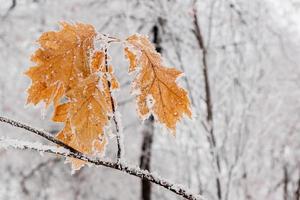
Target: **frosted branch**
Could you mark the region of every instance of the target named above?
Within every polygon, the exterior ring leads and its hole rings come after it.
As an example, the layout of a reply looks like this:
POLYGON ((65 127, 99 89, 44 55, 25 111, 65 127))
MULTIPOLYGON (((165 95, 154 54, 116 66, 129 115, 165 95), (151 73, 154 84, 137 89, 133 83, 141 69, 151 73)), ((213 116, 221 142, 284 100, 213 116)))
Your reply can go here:
MULTIPOLYGON (((112 118, 116 129, 117 149, 117 161, 120 162, 122 154, 123 154, 122 150, 121 137, 121 128, 119 122, 116 117, 116 105, 114 99, 112 95, 112 91, 111 84, 110 80, 106 77, 107 79, 107 83, 109 88, 110 102, 111 100, 112 116, 113 114, 112 118)), ((108 64, 108 50, 106 46, 105 48, 105 72, 106 70, 105 76, 107 76, 108 71, 109 73, 108 64)))
POLYGON ((8 149, 9 148, 13 148, 22 150, 25 149, 30 149, 35 150, 41 152, 49 152, 54 153, 60 155, 64 155, 66 156, 71 152, 62 147, 51 146, 49 145, 45 145, 35 142, 20 141, 20 140, 4 138, 0 138, 0 148, 8 149))
POLYGON ((4 117, 0 117, 0 122, 3 122, 19 128, 21 128, 38 135, 52 142, 61 146, 62 147, 58 147, 29 142, 19 141, 17 140, 0 138, 0 148, 15 148, 23 150, 25 149, 34 150, 40 152, 45 152, 63 156, 63 157, 67 157, 76 158, 93 164, 99 166, 103 166, 124 172, 142 179, 147 180, 171 191, 178 195, 190 200, 205 200, 202 196, 195 194, 180 186, 169 181, 154 175, 148 171, 142 170, 138 167, 134 167, 118 162, 105 161, 103 160, 90 158, 90 157, 84 154, 61 142, 54 137, 48 133, 29 126, 20 122, 10 119, 4 117))

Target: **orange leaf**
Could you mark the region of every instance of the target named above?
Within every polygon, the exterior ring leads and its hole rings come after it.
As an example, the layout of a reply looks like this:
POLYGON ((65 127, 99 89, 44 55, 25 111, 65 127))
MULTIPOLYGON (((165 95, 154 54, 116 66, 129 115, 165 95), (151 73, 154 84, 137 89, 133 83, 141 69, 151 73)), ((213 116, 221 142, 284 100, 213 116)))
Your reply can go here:
MULTIPOLYGON (((52 120, 56 122, 64 122, 64 128, 55 136, 60 140, 81 152, 87 154, 92 155, 101 153, 104 149, 107 142, 104 133, 104 127, 109 123, 109 113, 111 113, 111 102, 112 98, 107 86, 107 75, 104 73, 98 73, 99 71, 104 72, 105 67, 104 64, 105 53, 102 51, 95 51, 94 46, 94 41, 96 34, 93 26, 84 24, 75 24, 61 23, 61 29, 56 32, 51 31, 42 34, 38 41, 41 47, 32 55, 32 61, 36 64, 25 73, 33 81, 28 91, 28 103, 38 104, 40 102, 44 102, 48 107, 52 102, 54 105, 54 114, 52 120), (99 87, 102 83, 105 87, 99 87)), ((78 169, 83 166, 85 162, 77 159, 67 159, 71 162, 73 170, 78 169)), ((112 68, 109 73, 111 83, 116 82, 112 68)))
POLYGON ((67 120, 70 104, 71 103, 65 103, 60 105, 59 105, 55 108, 54 115, 52 119, 53 121, 58 122, 65 122, 67 120))
POLYGON ((56 105, 63 96, 64 93, 76 85, 78 81, 85 78, 89 75, 90 71, 88 66, 89 62, 90 52, 89 50, 93 48, 93 41, 96 33, 92 25, 79 24, 73 25, 65 23, 61 23, 62 29, 57 32, 47 32, 42 34, 38 41, 41 46, 30 59, 37 64, 25 73, 32 79, 32 84, 28 91, 28 101, 26 102, 36 104, 42 101, 48 106, 53 99, 56 99, 56 105))
POLYGON ((110 111, 110 107, 107 103, 105 93, 97 87, 99 81, 99 77, 95 74, 92 74, 86 79, 80 83, 77 87, 72 90, 67 94, 70 100, 69 117, 70 122, 71 126, 74 130, 76 143, 80 144, 84 149, 86 153, 93 153, 93 141, 103 137, 103 128, 107 125, 108 121, 108 114, 110 111))
MULTIPOLYGON (((163 65, 161 57, 159 53, 157 53, 154 47, 148 39, 147 37, 139 35, 133 35, 128 37, 126 41, 131 48, 140 52, 139 58, 132 53, 126 53, 130 61, 130 68, 136 69, 132 63, 135 59, 141 67, 139 73, 134 81, 134 88, 138 90, 137 101, 140 117, 144 119, 152 113, 158 121, 162 123, 168 128, 175 132, 177 122, 181 119, 184 114, 191 117, 190 102, 186 90, 178 86, 176 79, 183 73, 174 68, 168 68, 163 65)), ((129 47, 124 51, 130 52, 129 47)))
POLYGON ((136 57, 134 53, 132 51, 131 52, 127 46, 124 50, 125 52, 126 57, 128 58, 130 62, 129 71, 130 72, 134 71, 136 69, 137 65, 136 57))
MULTIPOLYGON (((111 111, 107 101, 106 93, 98 88, 100 77, 96 74, 92 74, 82 81, 75 87, 66 94, 69 101, 56 107, 53 119, 55 121, 65 122, 65 127, 57 136, 57 138, 81 152, 91 155, 101 153, 104 149, 107 142, 106 141, 103 129, 107 125, 109 120, 108 115, 111 111)), ((71 162, 73 171, 79 169, 86 163, 77 159, 67 159, 71 162)))
POLYGON ((91 71, 93 72, 102 71, 101 67, 104 67, 104 60, 105 56, 104 52, 98 51, 94 53, 91 66, 92 67, 91 71))

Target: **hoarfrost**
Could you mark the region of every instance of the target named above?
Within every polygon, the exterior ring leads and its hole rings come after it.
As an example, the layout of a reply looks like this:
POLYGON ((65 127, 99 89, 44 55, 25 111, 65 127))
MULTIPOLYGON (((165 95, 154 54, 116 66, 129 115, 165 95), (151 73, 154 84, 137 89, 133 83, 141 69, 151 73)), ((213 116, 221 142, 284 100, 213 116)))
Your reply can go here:
POLYGON ((24 149, 33 149, 43 153, 49 151, 60 154, 67 155, 71 152, 70 151, 62 147, 58 147, 54 146, 46 145, 36 142, 21 141, 21 140, 6 138, 1 137, 0 140, 0 148, 9 149, 7 148, 24 149))

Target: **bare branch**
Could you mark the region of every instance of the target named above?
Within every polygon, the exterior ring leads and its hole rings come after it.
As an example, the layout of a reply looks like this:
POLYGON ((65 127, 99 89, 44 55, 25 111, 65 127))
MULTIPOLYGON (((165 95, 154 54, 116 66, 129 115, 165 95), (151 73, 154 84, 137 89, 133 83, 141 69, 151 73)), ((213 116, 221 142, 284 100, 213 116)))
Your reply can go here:
MULTIPOLYGON (((208 68, 207 57, 208 57, 207 53, 207 49, 204 43, 204 40, 200 24, 198 19, 197 12, 196 0, 195 0, 193 6, 193 19, 194 29, 193 31, 195 36, 198 43, 198 45, 202 52, 202 62, 203 68, 204 84, 206 99, 205 101, 206 105, 207 116, 206 119, 208 131, 210 135, 209 136, 208 141, 212 150, 212 155, 215 160, 217 168, 218 174, 221 174, 220 157, 217 151, 216 153, 216 146, 217 146, 215 137, 213 119, 213 106, 211 96, 211 88, 209 79, 208 68)), ((221 181, 218 175, 216 178, 217 195, 219 200, 223 199, 222 198, 222 194, 221 181)))
POLYGON ((10 6, 4 15, 3 17, 2 15, 2 20, 6 19, 10 13, 16 6, 17 4, 17 0, 12 0, 11 6, 10 6))

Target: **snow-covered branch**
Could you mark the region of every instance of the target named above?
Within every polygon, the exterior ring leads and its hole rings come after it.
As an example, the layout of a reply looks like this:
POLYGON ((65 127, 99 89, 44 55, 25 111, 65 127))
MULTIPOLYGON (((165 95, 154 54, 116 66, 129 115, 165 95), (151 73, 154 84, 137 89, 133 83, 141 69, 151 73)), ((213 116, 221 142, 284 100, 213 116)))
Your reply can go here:
MULTIPOLYGON (((109 94, 111 103, 112 113, 112 118, 115 125, 117 142, 117 150, 118 148, 117 155, 117 161, 120 162, 121 157, 123 153, 122 148, 121 136, 121 132, 120 121, 117 120, 116 115, 116 104, 114 99, 112 95, 111 81, 108 78, 107 80, 107 84, 109 88, 109 94)), ((105 51, 105 69, 106 73, 105 76, 109 76, 107 74, 109 70, 108 61, 108 49, 106 46, 105 51)))
POLYGON ((62 147, 58 147, 54 146, 46 145, 36 142, 32 142, 22 141, 14 139, 4 138, 1 137, 0 140, 0 148, 4 148, 5 149, 10 148, 21 149, 19 150, 28 149, 35 150, 41 152, 45 152, 54 153, 60 155, 68 156, 70 153, 70 151, 62 147))
POLYGON ((45 152, 63 156, 75 158, 100 166, 100 165, 121 171, 126 173, 140 178, 149 181, 167 189, 187 199, 192 200, 205 200, 201 195, 194 194, 181 186, 159 177, 154 175, 148 171, 142 170, 137 167, 133 167, 123 163, 117 162, 106 161, 98 159, 91 158, 84 154, 61 142, 47 132, 39 130, 28 125, 4 117, 0 117, 0 122, 3 122, 19 128, 21 128, 38 135, 60 146, 60 147, 51 146, 42 144, 36 143, 27 142, 10 139, 0 138, 0 148, 8 148, 10 147, 20 149, 27 149, 34 150, 40 152, 45 152))

